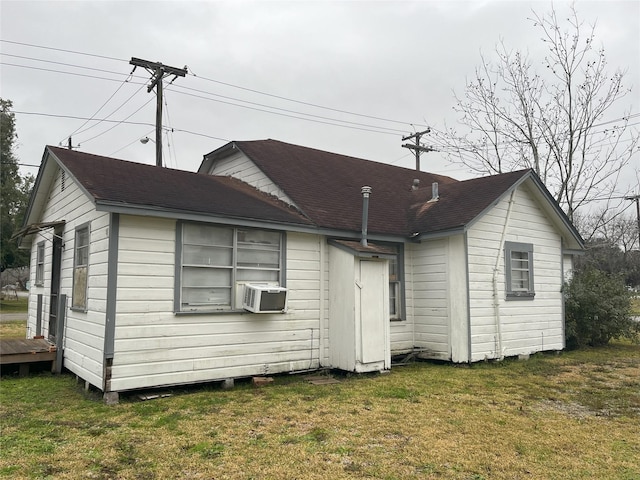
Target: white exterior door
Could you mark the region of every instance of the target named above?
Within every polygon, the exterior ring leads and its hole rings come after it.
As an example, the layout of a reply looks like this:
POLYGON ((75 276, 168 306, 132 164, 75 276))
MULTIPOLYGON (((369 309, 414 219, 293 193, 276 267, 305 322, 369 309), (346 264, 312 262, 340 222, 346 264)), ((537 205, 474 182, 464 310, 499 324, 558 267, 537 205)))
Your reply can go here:
POLYGON ((361 364, 383 363, 385 368, 390 368, 389 321, 387 262, 379 261, 360 260, 358 286, 360 292, 359 311, 359 334, 361 346, 360 358, 361 364))

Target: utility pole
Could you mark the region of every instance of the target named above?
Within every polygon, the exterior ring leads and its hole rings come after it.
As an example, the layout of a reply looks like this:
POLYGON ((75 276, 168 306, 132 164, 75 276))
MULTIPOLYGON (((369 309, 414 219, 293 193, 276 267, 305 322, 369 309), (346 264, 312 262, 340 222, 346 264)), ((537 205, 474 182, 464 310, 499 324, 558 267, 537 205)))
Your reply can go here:
POLYGON ((423 135, 430 133, 430 128, 427 128, 427 130, 420 132, 415 133, 411 135, 403 137, 401 141, 406 141, 411 139, 415 139, 415 144, 406 144, 402 145, 403 148, 407 148, 414 151, 415 156, 416 160, 416 171, 420 171, 420 152, 429 152, 434 151, 434 149, 420 145, 420 140, 423 135))
POLYGON ((167 76, 174 75, 174 81, 178 76, 183 77, 188 73, 186 66, 182 69, 165 65, 159 63, 132 57, 130 63, 136 67, 142 67, 152 74, 151 82, 147 90, 148 94, 156 86, 157 103, 156 114, 156 165, 162 167, 162 112, 163 90, 163 79, 167 76))
POLYGON ((638 226, 638 239, 639 243, 638 248, 640 251, 640 195, 635 195, 633 196, 625 197, 626 200, 635 201, 636 205, 637 223, 638 223, 637 228, 638 226))

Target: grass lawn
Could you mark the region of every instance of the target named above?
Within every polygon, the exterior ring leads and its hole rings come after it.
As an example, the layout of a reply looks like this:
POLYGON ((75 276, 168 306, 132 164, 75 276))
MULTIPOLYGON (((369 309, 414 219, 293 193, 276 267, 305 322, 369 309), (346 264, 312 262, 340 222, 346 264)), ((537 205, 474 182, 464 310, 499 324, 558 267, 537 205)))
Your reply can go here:
POLYGON ((0 300, 0 313, 26 313, 28 308, 28 297, 21 296, 17 299, 6 299, 0 300))
POLYGON ((0 382, 0 478, 178 479, 309 479, 313 478, 424 479, 639 479, 640 471, 640 346, 617 342, 609 347, 552 355, 537 355, 524 362, 481 363, 470 367, 425 362, 395 368, 387 375, 340 377, 339 384, 316 386, 306 383, 303 376, 280 376, 271 385, 259 389, 239 382, 234 390, 224 391, 212 385, 172 390, 170 397, 141 402, 136 395, 121 395, 120 405, 105 406, 96 392, 85 392, 72 376, 44 374, 25 378, 5 377, 0 382))
POLYGON ((6 321, 0 323, 0 338, 4 339, 15 338, 26 338, 26 321, 15 320, 17 321, 6 321))

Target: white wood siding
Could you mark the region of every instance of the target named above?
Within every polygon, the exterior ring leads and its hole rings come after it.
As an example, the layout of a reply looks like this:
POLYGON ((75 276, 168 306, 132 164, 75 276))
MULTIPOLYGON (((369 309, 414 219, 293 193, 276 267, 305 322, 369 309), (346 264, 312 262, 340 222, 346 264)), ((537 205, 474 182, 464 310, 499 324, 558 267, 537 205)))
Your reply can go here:
POLYGON ((225 176, 229 176, 243 181, 253 186, 257 189, 273 196, 293 206, 293 202, 280 187, 273 182, 258 168, 252 160, 247 157, 241 152, 237 152, 230 156, 213 162, 213 166, 208 173, 212 175, 225 176))
POLYGON ((560 236, 534 200, 526 184, 519 187, 514 198, 511 215, 506 227, 505 241, 533 244, 535 299, 505 301, 505 264, 503 246, 500 241, 507 216, 509 197, 504 199, 474 224, 468 231, 468 248, 472 361, 516 355, 563 348, 563 319, 561 289, 562 283, 562 249, 560 236), (497 276, 498 306, 494 305, 493 284, 493 273, 497 258, 497 276))
MULTIPOLYGON (((67 307, 72 304, 75 228, 89 222, 90 233, 87 302, 87 312, 67 309, 64 333, 64 367, 96 386, 102 389, 104 333, 106 301, 107 262, 109 214, 96 212, 92 202, 72 180, 67 174, 65 189, 61 189, 61 177, 59 169, 49 192, 49 198, 40 222, 66 220, 63 232, 63 248, 61 262, 61 274, 60 293, 68 296, 67 307)), ((37 244, 45 238, 45 273, 43 286, 35 286, 35 268, 31 268, 31 282, 33 286, 30 292, 28 324, 29 335, 35 335, 37 300, 37 294, 43 294, 42 334, 48 337, 49 303, 52 260, 52 228, 34 237, 31 251, 32 265, 35 265, 37 244)))
POLYGON ((173 314, 175 243, 175 221, 122 215, 120 222, 120 233, 115 350, 112 372, 111 389, 117 391, 173 384, 182 384, 317 368, 319 364, 321 321, 320 316, 320 243, 317 235, 287 234, 287 286, 290 290, 287 314, 254 314, 246 313, 177 315, 173 314))
POLYGON ((411 246, 411 255, 413 267, 411 278, 413 302, 414 346, 422 352, 422 357, 450 359, 448 280, 448 239, 444 238, 411 246))

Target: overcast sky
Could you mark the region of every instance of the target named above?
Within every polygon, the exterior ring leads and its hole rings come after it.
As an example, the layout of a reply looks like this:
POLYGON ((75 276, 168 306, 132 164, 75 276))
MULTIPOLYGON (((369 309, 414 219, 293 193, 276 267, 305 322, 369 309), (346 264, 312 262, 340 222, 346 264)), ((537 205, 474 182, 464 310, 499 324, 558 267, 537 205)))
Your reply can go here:
MULTIPOLYGON (((429 126, 441 130, 457 121, 452 91, 462 94, 466 78, 472 76, 482 53, 490 58, 498 40, 515 49, 527 49, 540 65, 543 57, 541 35, 530 20, 533 10, 541 14, 550 11, 551 2, 507 1, 335 1, 257 2, 239 1, 175 2, 124 1, 0 1, 1 98, 13 100, 19 138, 17 156, 22 164, 39 165, 45 145, 64 144, 73 133, 73 145, 86 152, 151 164, 155 163, 154 143, 140 144, 140 137, 154 138, 155 92, 147 93, 149 74, 139 67, 130 78, 132 56, 181 68, 188 65, 188 75, 165 87, 165 127, 175 130, 164 137, 165 163, 170 167, 195 171, 205 154, 232 140, 273 139, 411 168, 416 164, 410 151, 401 147, 402 136, 429 126), (87 122, 81 118, 106 119, 133 123, 87 122)), ((596 42, 604 46, 611 71, 619 67, 627 70, 625 85, 634 88, 618 111, 610 112, 613 118, 627 110, 640 112, 640 1, 577 1, 578 14, 588 23, 596 22, 596 42)), ((463 166, 449 164, 441 153, 429 153, 422 156, 422 169, 462 179, 470 176, 463 166)), ((568 2, 554 2, 560 17, 567 17, 568 2)), ((624 181, 638 184, 632 166, 624 181)), ((37 168, 25 166, 23 172, 37 173, 37 168)), ((633 161, 637 169, 640 154, 633 161)))

